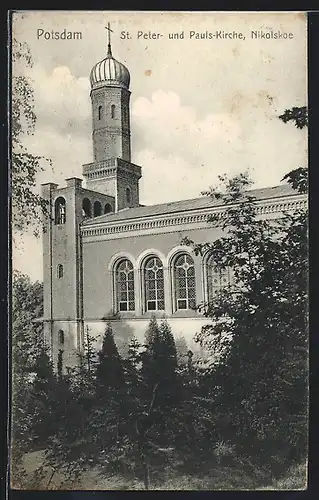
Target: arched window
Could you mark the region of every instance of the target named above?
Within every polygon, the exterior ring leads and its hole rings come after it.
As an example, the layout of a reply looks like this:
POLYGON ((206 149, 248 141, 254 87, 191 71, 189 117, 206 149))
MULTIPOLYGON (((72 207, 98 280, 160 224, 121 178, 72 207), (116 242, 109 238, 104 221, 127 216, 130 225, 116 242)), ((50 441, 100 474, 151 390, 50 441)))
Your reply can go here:
POLYGON ((151 257, 145 262, 144 271, 144 281, 145 303, 145 310, 148 311, 160 310, 164 310, 165 306, 164 299, 164 282, 163 265, 161 261, 158 257, 151 257))
POLYGON ((85 217, 91 217, 92 213, 91 202, 88 198, 84 198, 82 202, 82 215, 85 217))
POLYGON ((55 202, 55 224, 65 224, 66 220, 66 203, 64 198, 62 197, 58 197, 55 202))
POLYGON ((94 204, 94 217, 99 216, 101 215, 102 211, 102 207, 100 202, 99 201, 95 201, 94 204))
POLYGON ((112 212, 112 206, 108 203, 107 203, 104 208, 104 214, 106 214, 112 212))
POLYGON ((120 261, 116 267, 115 274, 116 288, 117 306, 117 310, 121 312, 126 311, 134 311, 135 309, 134 277, 134 271, 132 263, 127 259, 125 259, 120 261))
POLYGON ((131 190, 128 186, 126 189, 126 201, 127 203, 131 203, 131 190))
POLYGON ((98 119, 101 120, 102 118, 103 109, 101 105, 98 107, 98 119))
POLYGON ((114 119, 115 117, 115 106, 113 103, 111 106, 111 118, 114 119))
POLYGON ((59 330, 58 335, 58 343, 61 345, 65 344, 64 343, 64 332, 63 330, 59 330))
POLYGON ((58 264, 57 269, 57 278, 59 279, 63 277, 63 266, 62 264, 58 264))
POLYGON ((209 257, 207 261, 206 267, 207 285, 207 296, 209 302, 216 298, 219 294, 222 289, 230 285, 231 281, 231 269, 228 267, 222 270, 221 269, 217 269, 214 261, 212 257, 209 257))
POLYGON ((181 310, 194 309, 196 305, 196 290, 195 271, 194 262, 191 256, 185 253, 177 256, 174 262, 173 267, 174 288, 175 302, 175 310, 181 310))

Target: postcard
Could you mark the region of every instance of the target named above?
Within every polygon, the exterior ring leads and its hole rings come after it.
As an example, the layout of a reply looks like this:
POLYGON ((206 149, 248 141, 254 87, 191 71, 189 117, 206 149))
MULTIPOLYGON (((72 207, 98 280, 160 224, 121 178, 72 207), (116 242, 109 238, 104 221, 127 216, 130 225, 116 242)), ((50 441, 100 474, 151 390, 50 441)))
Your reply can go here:
POLYGON ((305 12, 219 12, 31 11, 12 12, 11 76, 12 182, 12 413, 10 483, 13 490, 301 490, 307 489, 308 440, 307 137, 307 17, 305 12))

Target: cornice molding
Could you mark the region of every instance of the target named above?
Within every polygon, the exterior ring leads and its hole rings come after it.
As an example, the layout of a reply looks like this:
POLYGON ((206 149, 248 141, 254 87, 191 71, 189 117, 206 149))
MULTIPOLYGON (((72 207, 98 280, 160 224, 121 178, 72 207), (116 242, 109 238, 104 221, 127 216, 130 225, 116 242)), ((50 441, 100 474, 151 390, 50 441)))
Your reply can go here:
MULTIPOLYGON (((94 240, 108 236, 113 239, 123 237, 129 233, 137 232, 141 234, 146 233, 158 233, 166 231, 174 231, 174 226, 186 226, 193 225, 198 227, 207 224, 211 215, 217 215, 221 218, 225 210, 225 206, 219 207, 211 207, 204 209, 195 209, 178 213, 153 216, 141 217, 125 221, 112 221, 101 224, 96 224, 92 221, 89 227, 86 225, 81 227, 82 236, 86 239, 94 240)), ((289 197, 279 198, 275 200, 263 200, 257 201, 257 214, 262 217, 267 216, 271 218, 276 215, 286 212, 290 213, 307 207, 307 200, 305 196, 300 195, 289 197)))

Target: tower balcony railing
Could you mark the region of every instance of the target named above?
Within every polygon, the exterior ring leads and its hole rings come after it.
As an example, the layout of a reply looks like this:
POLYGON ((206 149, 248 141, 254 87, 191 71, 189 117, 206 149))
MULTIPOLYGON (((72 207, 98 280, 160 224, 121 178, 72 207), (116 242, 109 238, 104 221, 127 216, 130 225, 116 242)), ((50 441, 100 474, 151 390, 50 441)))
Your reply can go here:
POLYGON ((97 162, 88 163, 83 165, 83 175, 88 175, 94 172, 101 172, 110 169, 118 167, 130 173, 134 173, 137 176, 141 177, 141 167, 125 160, 115 157, 113 157, 108 159, 97 162))

